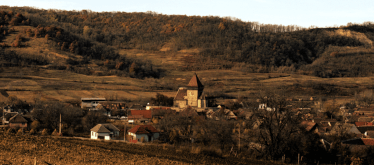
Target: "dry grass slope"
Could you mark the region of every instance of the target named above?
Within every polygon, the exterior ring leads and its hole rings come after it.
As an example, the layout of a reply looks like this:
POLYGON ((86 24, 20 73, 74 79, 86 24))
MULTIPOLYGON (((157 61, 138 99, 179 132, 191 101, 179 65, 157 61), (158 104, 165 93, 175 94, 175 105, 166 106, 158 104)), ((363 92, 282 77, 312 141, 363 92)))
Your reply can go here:
POLYGON ((34 164, 35 157, 38 164, 114 164, 266 164, 278 164, 280 163, 256 160, 232 158, 230 157, 223 158, 194 154, 182 151, 184 153, 178 153, 171 148, 165 149, 161 146, 136 145, 132 144, 110 142, 90 141, 86 141, 70 139, 58 139, 50 137, 41 137, 25 135, 20 136, 4 134, 6 133, 0 131, 0 164, 34 164))

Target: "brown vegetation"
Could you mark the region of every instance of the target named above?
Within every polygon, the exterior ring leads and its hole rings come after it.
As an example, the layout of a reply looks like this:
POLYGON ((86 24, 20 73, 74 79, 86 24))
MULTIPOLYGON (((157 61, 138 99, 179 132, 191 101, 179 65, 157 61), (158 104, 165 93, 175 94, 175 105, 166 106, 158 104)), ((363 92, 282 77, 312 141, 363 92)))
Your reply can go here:
MULTIPOLYGON (((0 147, 2 150, 0 161, 1 164, 34 164, 36 158, 37 163, 58 164, 132 164, 130 163, 140 164, 204 164, 208 163, 221 164, 233 163, 238 164, 268 164, 269 162, 256 160, 232 158, 222 158, 209 156, 202 154, 193 154, 188 151, 182 151, 183 153, 177 153, 174 148, 167 147, 164 151, 161 146, 147 145, 138 145, 114 142, 86 141, 70 139, 45 137, 41 137, 25 135, 14 137, 16 135, 5 135, 0 131, 0 147)), ((271 162, 271 164, 277 164, 279 163, 271 162)))

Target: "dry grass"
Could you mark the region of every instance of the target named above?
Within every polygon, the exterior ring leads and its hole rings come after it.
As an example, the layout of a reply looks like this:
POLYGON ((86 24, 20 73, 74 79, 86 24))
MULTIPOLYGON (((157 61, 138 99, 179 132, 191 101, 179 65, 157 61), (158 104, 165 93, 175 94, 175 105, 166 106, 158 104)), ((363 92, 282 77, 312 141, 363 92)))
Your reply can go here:
MULTIPOLYGON (((23 100, 31 102, 36 98, 44 100, 58 100, 63 101, 78 100, 82 97, 115 97, 119 99, 132 100, 147 99, 154 96, 159 92, 172 98, 176 93, 178 87, 187 85, 194 72, 190 71, 179 71, 175 69, 185 64, 182 58, 198 53, 198 49, 181 50, 177 52, 148 51, 133 49, 124 49, 119 51, 120 55, 125 55, 129 57, 150 60, 157 68, 166 70, 165 77, 159 79, 147 78, 143 80, 125 77, 111 76, 98 76, 77 74, 68 71, 40 69, 39 71, 29 68, 9 68, 0 74, 0 90, 8 90, 8 95, 14 95, 23 100)), ((309 82, 322 83, 330 83, 340 86, 355 86, 361 88, 365 88, 371 85, 373 77, 347 78, 335 78, 325 79, 317 77, 293 74, 271 73, 249 73, 231 70, 206 70, 202 71, 196 71, 205 88, 206 93, 217 93, 229 95, 236 97, 252 95, 259 92, 259 89, 266 88, 271 88, 275 89, 296 84, 304 84, 309 82)), ((47 57, 50 61, 64 63, 67 57, 82 58, 78 56, 52 48, 44 38, 32 38, 23 35, 26 39, 27 47, 15 48, 8 48, 16 51, 34 55, 41 55, 47 57)), ((4 41, 9 44, 14 41, 16 36, 25 29, 33 27, 25 26, 15 26, 16 31, 8 36, 4 41)), ((354 32, 343 31, 340 29, 330 35, 343 35, 365 39, 362 35, 354 32)), ((344 48, 346 53, 354 52, 358 48, 344 48)), ((359 48, 363 52, 371 53, 372 49, 359 48)), ((7 100, 4 96, 0 95, 0 102, 7 100)), ((331 51, 335 51, 335 48, 331 47, 331 51)))
MULTIPOLYGON (((150 89, 150 86, 156 85, 171 84, 176 87, 181 86, 186 86, 194 73, 195 72, 170 71, 167 76, 160 79, 144 79, 144 80, 125 77, 111 76, 100 76, 84 75, 58 70, 50 70, 40 69, 40 71, 34 71, 29 68, 9 68, 0 74, 0 90, 7 90, 8 95, 14 95, 21 99, 32 103, 35 97, 44 100, 58 100, 63 101, 78 100, 82 97, 115 97, 122 100, 129 100, 146 99, 155 96, 158 92, 173 98, 177 90, 166 89, 162 90, 150 89)), ((285 86, 291 86, 295 84, 320 83, 324 83, 333 84, 339 87, 345 87, 364 88, 370 86, 374 77, 325 78, 304 75, 272 73, 268 74, 256 73, 246 73, 238 71, 226 70, 208 70, 196 72, 204 85, 206 93, 224 93, 235 97, 240 96, 247 96, 256 93, 262 88, 272 88, 276 89, 285 86)), ((4 96, 0 95, 1 102, 6 100, 4 96)))
POLYGON ((230 157, 223 158, 219 156, 213 156, 221 153, 221 151, 209 149, 205 150, 199 154, 190 153, 188 147, 184 147, 176 149, 171 146, 165 145, 160 146, 156 145, 142 145, 128 144, 121 142, 106 142, 91 140, 82 140, 65 138, 29 136, 30 135, 16 136, 15 134, 9 135, 0 131, 0 146, 1 150, 0 155, 0 164, 34 164, 35 158, 38 164, 122 164, 266 164, 280 164, 275 162, 257 160, 253 159, 230 157), (203 154, 207 152, 207 156, 203 154))
POLYGON ((129 153, 123 154, 123 152, 117 151, 113 151, 109 149, 93 146, 81 144, 75 144, 67 142, 62 142, 49 138, 43 138, 22 136, 18 136, 16 140, 11 137, 2 137, 0 144, 2 151, 0 154, 0 164, 34 164, 36 158, 37 164, 109 164, 189 164, 179 161, 171 160, 163 158, 148 157, 147 155, 135 154, 129 153))
POLYGON ((365 34, 359 32, 355 32, 350 30, 344 29, 337 29, 337 30, 330 32, 326 32, 331 36, 338 35, 347 37, 354 38, 358 40, 363 43, 373 46, 373 41, 369 40, 365 34))
POLYGON ((123 49, 119 51, 120 56, 121 55, 126 55, 126 56, 134 58, 139 59, 151 60, 153 65, 157 66, 157 67, 169 70, 170 69, 174 69, 179 67, 183 65, 184 64, 183 57, 191 55, 191 52, 187 51, 172 52, 156 51, 146 51, 134 49, 123 49))
POLYGON ((44 56, 49 62, 57 64, 65 64, 65 60, 71 57, 81 58, 81 57, 70 53, 58 50, 51 46, 52 42, 52 41, 47 42, 47 41, 44 37, 36 38, 34 36, 30 37, 23 33, 22 32, 27 29, 34 29, 34 27, 28 26, 14 26, 11 28, 15 28, 15 32, 9 34, 3 41, 5 43, 9 45, 11 45, 15 40, 17 35, 21 34, 25 39, 22 43, 23 46, 20 48, 9 47, 8 50, 11 50, 16 52, 19 54, 25 54, 33 56, 44 56))

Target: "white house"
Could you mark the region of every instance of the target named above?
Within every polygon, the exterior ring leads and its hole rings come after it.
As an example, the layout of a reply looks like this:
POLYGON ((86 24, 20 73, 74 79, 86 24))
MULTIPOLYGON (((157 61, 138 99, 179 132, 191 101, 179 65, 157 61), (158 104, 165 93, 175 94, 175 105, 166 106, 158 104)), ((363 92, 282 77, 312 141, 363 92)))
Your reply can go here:
POLYGON ((259 109, 270 111, 275 111, 276 109, 275 108, 267 107, 267 104, 259 104, 259 109))
POLYGON ((128 131, 128 135, 130 135, 131 136, 133 140, 137 140, 140 141, 143 137, 145 142, 156 140, 159 138, 159 131, 152 126, 150 125, 138 125, 128 131))
POLYGON ((108 123, 104 124, 99 124, 92 128, 91 131, 91 139, 101 139, 110 140, 119 136, 119 129, 113 125, 108 123))
POLYGON ((82 108, 87 108, 91 109, 91 108, 95 109, 99 104, 101 102, 106 101, 106 99, 104 98, 81 98, 81 108, 84 109, 82 108))

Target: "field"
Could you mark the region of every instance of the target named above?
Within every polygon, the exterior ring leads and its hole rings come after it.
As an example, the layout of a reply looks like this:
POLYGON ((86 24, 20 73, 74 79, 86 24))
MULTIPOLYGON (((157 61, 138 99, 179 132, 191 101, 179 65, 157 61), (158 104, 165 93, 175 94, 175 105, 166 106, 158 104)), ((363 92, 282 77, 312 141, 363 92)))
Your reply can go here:
MULTIPOLYGON (((62 70, 56 70, 25 68, 8 68, 2 73, 0 73, 0 90, 5 90, 9 96, 13 95, 28 102, 32 102, 37 98, 43 100, 78 101, 83 97, 103 97, 114 100, 146 100, 156 95, 156 93, 161 93, 170 97, 174 96, 179 86, 185 86, 194 72, 188 71, 170 71, 163 77, 159 79, 148 78, 142 79, 138 79, 126 77, 110 76, 99 76, 78 74, 62 70)), ((293 96, 312 95, 320 95, 319 93, 313 92, 310 86, 314 84, 327 84, 332 85, 340 91, 346 91, 347 95, 343 97, 344 99, 353 96, 354 92, 372 86, 373 77, 339 78, 322 78, 311 76, 293 74, 271 73, 248 73, 230 70, 207 70, 196 72, 204 85, 206 94, 227 95, 235 97, 251 97, 256 95, 260 89, 275 89, 284 88, 289 89, 293 96), (296 84, 300 86, 297 90, 292 89, 296 84)), ((6 101, 6 95, 0 95, 0 101, 6 101)))
POLYGON ((278 164, 280 163, 255 160, 243 158, 239 159, 234 157, 216 157, 203 154, 193 154, 188 151, 175 149, 169 146, 169 147, 153 145, 142 145, 128 144, 120 142, 87 141, 72 139, 57 139, 53 137, 42 137, 26 135, 16 136, 18 135, 9 135, 0 131, 0 164, 34 164, 36 158, 38 164, 271 164, 278 164))

